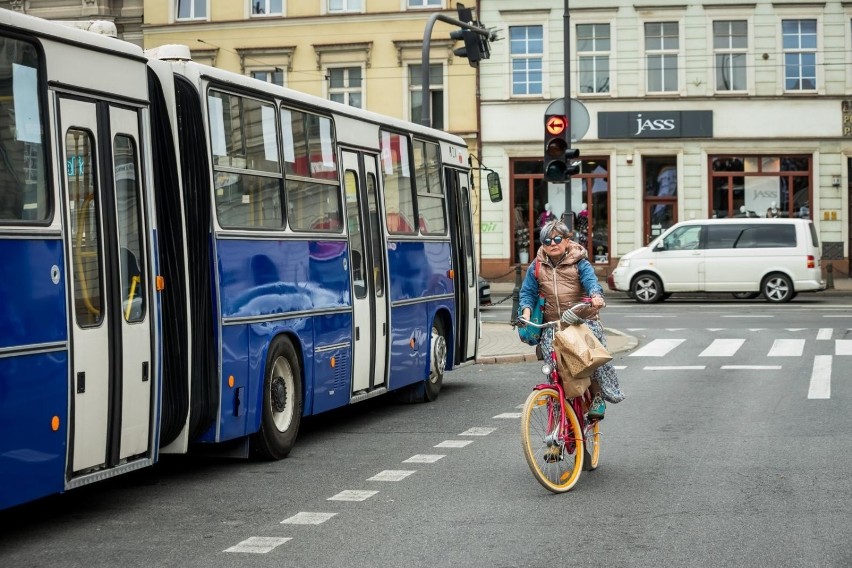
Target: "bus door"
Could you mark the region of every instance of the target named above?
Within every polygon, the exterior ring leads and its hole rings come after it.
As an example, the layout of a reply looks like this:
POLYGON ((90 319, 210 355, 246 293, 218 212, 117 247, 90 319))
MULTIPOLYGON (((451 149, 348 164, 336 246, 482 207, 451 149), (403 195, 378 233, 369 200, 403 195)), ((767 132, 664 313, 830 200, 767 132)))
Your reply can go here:
POLYGON ((363 394, 380 387, 386 387, 388 340, 389 336, 388 305, 384 233, 382 229, 378 195, 378 176, 377 155, 342 151, 350 257, 350 272, 353 284, 353 333, 354 345, 351 366, 353 370, 352 395, 363 394))
POLYGON ((450 207, 453 266, 455 275, 456 339, 456 362, 462 362, 475 357, 478 337, 478 286, 476 273, 468 174, 463 171, 446 168, 445 173, 450 207))
POLYGON ((129 458, 145 454, 149 451, 152 387, 152 329, 149 305, 150 293, 148 279, 140 147, 139 111, 115 106, 105 102, 86 101, 63 97, 59 99, 59 119, 61 126, 60 170, 64 172, 63 193, 68 261, 72 366, 71 375, 71 439, 68 462, 69 474, 74 476, 119 465, 129 458))

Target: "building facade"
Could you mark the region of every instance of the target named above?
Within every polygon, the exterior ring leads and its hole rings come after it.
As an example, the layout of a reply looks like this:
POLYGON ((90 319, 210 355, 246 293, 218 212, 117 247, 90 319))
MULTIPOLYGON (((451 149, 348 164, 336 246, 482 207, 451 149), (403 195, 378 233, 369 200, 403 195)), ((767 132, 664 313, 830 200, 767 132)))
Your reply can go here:
POLYGON ((505 190, 502 203, 482 203, 481 268, 485 277, 501 277, 537 250, 537 225, 547 205, 555 216, 570 208, 576 239, 586 246, 599 274, 608 274, 622 255, 644 244, 678 220, 736 216, 807 217, 815 221, 825 264, 831 263, 839 276, 849 273, 852 143, 852 5, 836 0, 817 2, 784 2, 761 0, 746 3, 718 0, 696 4, 661 0, 646 4, 623 0, 602 0, 569 8, 569 81, 573 130, 582 161, 581 173, 571 179, 570 186, 543 182, 544 113, 551 102, 564 96, 564 4, 545 0, 481 0, 481 19, 497 29, 503 40, 493 43, 491 59, 481 63, 482 164, 500 173, 505 190))
MULTIPOLYGON (((435 11, 456 17, 455 5, 446 0, 318 0, 314 1, 274 0, 144 0, 144 45, 146 49, 168 44, 182 44, 190 47, 193 58, 197 61, 354 106, 421 123, 422 79, 422 49, 426 24, 435 11)), ((455 28, 438 21, 434 26, 429 51, 429 94, 433 126, 463 137, 473 150, 478 144, 476 72, 465 60, 454 56, 453 49, 459 45, 448 34, 455 28)))

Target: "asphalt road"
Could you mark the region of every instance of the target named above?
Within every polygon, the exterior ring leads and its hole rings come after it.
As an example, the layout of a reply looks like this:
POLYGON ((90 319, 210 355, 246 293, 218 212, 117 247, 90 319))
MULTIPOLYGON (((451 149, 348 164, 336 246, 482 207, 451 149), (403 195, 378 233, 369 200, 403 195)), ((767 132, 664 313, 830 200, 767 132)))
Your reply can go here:
POLYGON ((554 496, 535 483, 520 452, 519 407, 539 377, 536 363, 468 366, 448 374, 441 397, 432 404, 405 405, 382 399, 308 421, 290 458, 274 463, 173 457, 150 469, 0 514, 0 566, 323 567, 662 566, 852 566, 852 423, 848 344, 851 306, 836 299, 807 305, 692 301, 646 306, 611 301, 606 323, 642 338, 638 348, 615 357, 627 400, 609 408, 603 425, 602 459, 598 471, 584 473, 573 492, 554 496), (827 361, 829 396, 810 398, 810 386, 817 374, 824 382, 827 361))

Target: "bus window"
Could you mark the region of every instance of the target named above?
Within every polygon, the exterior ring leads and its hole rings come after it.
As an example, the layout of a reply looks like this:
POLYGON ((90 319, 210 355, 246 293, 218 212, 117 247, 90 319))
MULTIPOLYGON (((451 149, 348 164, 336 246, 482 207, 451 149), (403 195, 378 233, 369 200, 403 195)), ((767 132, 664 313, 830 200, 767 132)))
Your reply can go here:
POLYGON ((73 260, 74 302, 77 323, 81 327, 95 327, 103 321, 102 298, 102 288, 100 206, 96 184, 98 179, 92 165, 96 163, 94 153, 94 140, 91 133, 83 130, 69 129, 66 134, 65 142, 68 188, 69 210, 71 214, 70 234, 73 260))
POLYGON ((144 256, 143 249, 144 236, 141 212, 141 198, 137 173, 137 152, 133 139, 125 135, 117 135, 114 140, 113 150, 114 158, 114 173, 116 189, 116 201, 118 217, 118 235, 120 251, 119 261, 120 265, 120 281, 122 293, 122 311, 127 322, 143 321, 145 313, 145 288, 143 284, 144 273, 142 269, 144 256))
POLYGON ((414 207, 412 191, 411 170, 410 158, 408 150, 408 139, 402 135, 381 131, 381 155, 386 218, 388 231, 392 233, 405 234, 413 234, 417 231, 414 222, 414 207))
POLYGON ((415 174, 420 231, 424 234, 432 234, 445 235, 447 228, 444 203, 444 194, 440 172, 439 148, 437 144, 427 143, 419 140, 414 142, 414 154, 415 174))
POLYGON ((4 133, 0 138, 0 222, 29 220, 44 221, 49 217, 49 195, 46 183, 45 147, 42 141, 41 103, 38 91, 38 59, 36 50, 32 45, 15 39, 0 37, 0 132, 4 133))
POLYGON ((365 298, 367 291, 367 275, 365 263, 364 249, 359 206, 357 174, 351 170, 346 170, 344 177, 344 182, 347 210, 347 223, 350 236, 349 240, 351 254, 352 276, 356 298, 365 298))
POLYGON ((335 138, 330 118, 281 107, 281 125, 289 225, 295 231, 320 231, 341 232, 343 227, 342 214, 336 157, 335 138))
POLYGON ((225 228, 256 228, 279 229, 284 227, 276 122, 274 106, 254 99, 211 90, 208 96, 210 136, 214 170, 214 186, 217 214, 221 226, 225 228), (273 174, 273 176, 253 174, 248 171, 273 174))

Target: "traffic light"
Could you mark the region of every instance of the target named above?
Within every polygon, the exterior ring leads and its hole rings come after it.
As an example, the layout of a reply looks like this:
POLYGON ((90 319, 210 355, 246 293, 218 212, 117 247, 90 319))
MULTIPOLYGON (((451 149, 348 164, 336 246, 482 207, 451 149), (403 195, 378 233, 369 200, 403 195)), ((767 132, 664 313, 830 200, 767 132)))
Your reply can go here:
MULTIPOLYGON (((480 60, 483 59, 482 46, 479 34, 469 29, 460 29, 450 33, 450 37, 455 40, 463 40, 465 46, 454 49, 454 55, 467 58, 471 67, 477 67, 480 60)), ((485 45, 487 49, 487 38, 485 45)))
POLYGON ((580 172, 581 162, 575 159, 579 157, 579 150, 568 148, 568 136, 569 128, 567 116, 559 114, 545 115, 545 140, 544 169, 544 180, 549 182, 560 183, 566 182, 570 177, 580 172))

